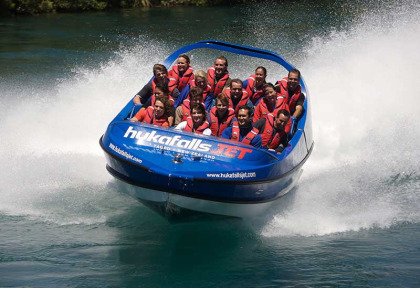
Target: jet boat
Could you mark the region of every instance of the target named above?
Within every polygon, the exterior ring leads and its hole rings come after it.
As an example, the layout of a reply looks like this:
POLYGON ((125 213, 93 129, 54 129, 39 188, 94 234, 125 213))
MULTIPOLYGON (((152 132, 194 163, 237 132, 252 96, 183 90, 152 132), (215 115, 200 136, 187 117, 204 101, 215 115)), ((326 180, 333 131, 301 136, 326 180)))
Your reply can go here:
MULTIPOLYGON (((312 134, 309 97, 304 80, 301 78, 300 84, 305 95, 304 111, 288 144, 281 154, 264 149, 259 149, 242 143, 211 136, 207 136, 139 122, 132 122, 127 119, 132 115, 134 105, 131 99, 112 121, 99 141, 107 160, 106 168, 118 181, 126 192, 168 219, 198 214, 238 217, 253 217, 265 212, 270 206, 275 205, 296 185, 303 171, 302 166, 310 155, 314 145, 312 134)), ((205 40, 181 48, 174 52, 163 62, 168 69, 175 62, 179 55, 197 49, 205 48, 265 59, 276 63, 289 71, 294 67, 278 54, 270 51, 216 40, 205 40)))

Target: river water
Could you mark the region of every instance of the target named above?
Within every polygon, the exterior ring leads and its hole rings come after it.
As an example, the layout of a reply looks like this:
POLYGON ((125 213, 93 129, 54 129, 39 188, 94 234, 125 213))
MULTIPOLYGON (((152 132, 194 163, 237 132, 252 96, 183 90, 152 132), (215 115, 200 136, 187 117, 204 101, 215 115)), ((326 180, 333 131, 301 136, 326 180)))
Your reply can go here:
MULTIPOLYGON (((159 8, 102 13, 68 14, 0 19, 0 104, 0 130, 2 134, 0 144, 0 287, 420 287, 420 116, 419 93, 413 86, 419 80, 420 6, 416 1, 287 1, 283 3, 248 6, 159 8), (296 190, 284 207, 276 209, 259 218, 247 220, 225 220, 170 224, 119 190, 117 184, 105 169, 105 159, 97 141, 110 121, 151 76, 151 67, 179 47, 202 39, 216 39, 258 47, 279 53, 300 69, 310 91, 315 147, 296 190)), ((252 73, 233 61, 229 63, 231 73, 243 78, 252 73)), ((285 75, 269 74, 268 80, 275 81, 285 75)))

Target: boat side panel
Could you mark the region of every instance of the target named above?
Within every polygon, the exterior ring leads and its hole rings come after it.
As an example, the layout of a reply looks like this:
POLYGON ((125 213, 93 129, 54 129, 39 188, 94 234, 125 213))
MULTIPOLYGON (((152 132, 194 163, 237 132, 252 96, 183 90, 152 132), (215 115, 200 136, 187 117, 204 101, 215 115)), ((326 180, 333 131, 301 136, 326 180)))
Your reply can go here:
POLYGON ((277 178, 287 173, 302 162, 308 153, 302 131, 297 131, 295 136, 280 155, 263 149, 258 149, 215 137, 207 137, 188 132, 182 133, 172 129, 165 129, 140 123, 134 123, 127 121, 123 121, 110 126, 103 138, 101 144, 104 150, 125 161, 144 167, 159 174, 195 178, 206 178, 220 180, 253 181, 277 178), (176 155, 183 155, 179 163, 174 160, 176 155), (198 151, 199 147, 207 149, 206 152, 198 151), (181 142, 180 146, 174 145, 181 142), (142 138, 138 139, 139 134, 142 138))
POLYGON ((142 165, 154 170, 160 170, 164 173, 174 172, 179 171, 179 173, 191 173, 192 176, 200 176, 201 170, 205 173, 219 171, 240 171, 253 169, 267 165, 272 165, 278 162, 278 157, 264 150, 256 149, 250 146, 228 140, 210 136, 204 136, 188 132, 154 126, 142 123, 135 123, 127 121, 121 121, 111 125, 103 137, 102 144, 103 148, 117 156, 137 164, 142 165), (181 161, 173 161, 176 155, 182 155, 181 161))

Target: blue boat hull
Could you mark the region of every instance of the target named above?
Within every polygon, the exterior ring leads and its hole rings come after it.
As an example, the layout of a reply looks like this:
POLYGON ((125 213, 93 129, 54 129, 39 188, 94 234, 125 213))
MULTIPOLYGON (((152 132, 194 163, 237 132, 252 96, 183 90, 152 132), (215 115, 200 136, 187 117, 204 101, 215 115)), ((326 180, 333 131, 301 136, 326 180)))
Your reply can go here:
MULTIPOLYGON (((300 177, 302 170, 299 170, 286 188, 282 189, 277 198, 271 201, 261 202, 221 202, 185 196, 178 194, 150 189, 128 183, 123 180, 119 182, 121 190, 133 197, 137 199, 149 208, 171 221, 177 222, 184 221, 193 221, 201 219, 205 219, 219 217, 251 218, 264 213, 274 205, 277 211, 288 205, 284 198, 288 196, 290 191, 295 187, 296 183, 300 177)), ((115 173, 107 167, 111 174, 115 173)))

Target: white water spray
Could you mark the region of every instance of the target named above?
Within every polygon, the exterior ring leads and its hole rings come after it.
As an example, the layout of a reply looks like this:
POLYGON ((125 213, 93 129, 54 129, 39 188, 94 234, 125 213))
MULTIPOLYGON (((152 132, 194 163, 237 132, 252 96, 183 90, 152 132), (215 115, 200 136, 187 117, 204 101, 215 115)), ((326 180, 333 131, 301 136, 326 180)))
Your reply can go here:
POLYGON ((419 67, 420 57, 418 50, 420 43, 420 14, 406 9, 394 10, 392 15, 369 15, 349 31, 331 34, 329 38, 314 38, 308 52, 307 60, 302 69, 311 94, 315 143, 315 150, 304 167, 305 171, 298 188, 295 201, 288 211, 274 215, 269 224, 264 227, 262 234, 266 236, 303 235, 318 235, 377 227, 386 227, 401 222, 407 221, 416 223, 420 221, 419 205, 420 171, 420 108, 419 104, 420 94, 416 86, 420 77, 419 67))
POLYGON ((0 176, 0 198, 0 212, 11 215, 22 215, 62 224, 81 223, 86 224, 106 221, 106 211, 116 213, 110 201, 118 206, 130 205, 124 197, 116 193, 110 181, 111 179, 105 168, 105 160, 98 140, 115 115, 150 77, 153 63, 161 61, 157 57, 168 52, 137 46, 131 49, 122 48, 120 53, 114 59, 94 69, 78 68, 73 78, 59 81, 38 89, 22 86, 18 95, 13 94, 16 89, 6 89, 10 95, 4 95, 2 99, 14 99, 13 108, 5 110, 1 117, 0 128, 3 133, 1 144, 0 168, 2 172, 0 176))

